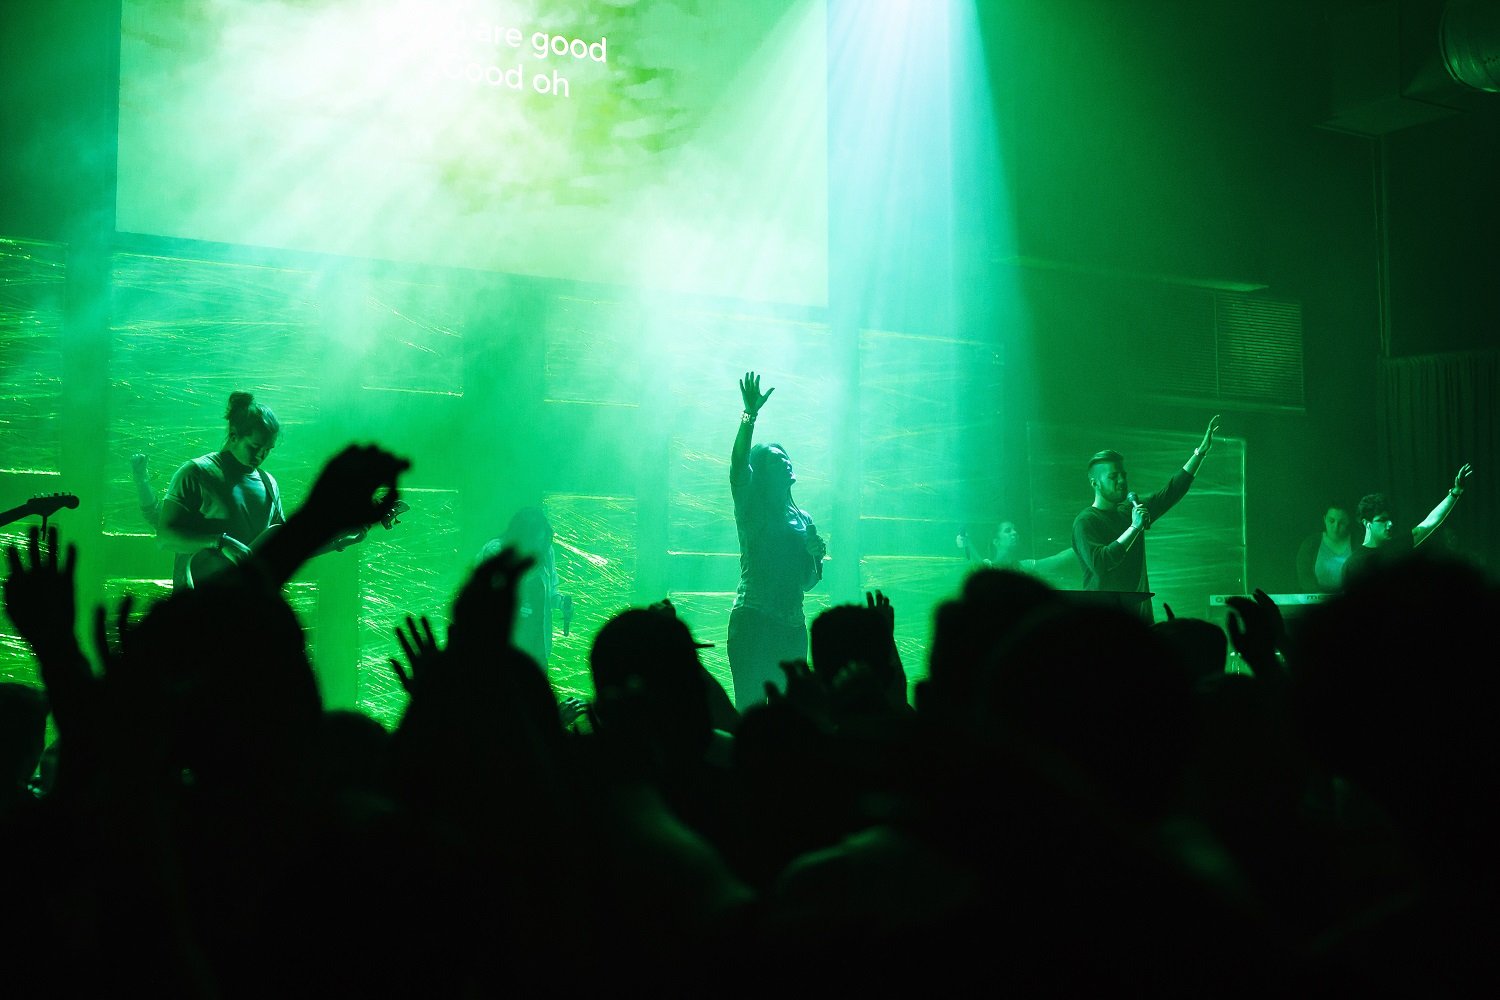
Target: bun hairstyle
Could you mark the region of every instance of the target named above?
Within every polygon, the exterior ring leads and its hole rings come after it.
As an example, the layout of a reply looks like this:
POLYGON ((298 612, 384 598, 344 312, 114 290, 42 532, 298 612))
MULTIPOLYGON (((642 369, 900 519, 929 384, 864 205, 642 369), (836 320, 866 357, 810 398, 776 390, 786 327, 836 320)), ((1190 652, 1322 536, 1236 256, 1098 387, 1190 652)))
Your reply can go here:
POLYGON ((273 435, 279 433, 279 421, 273 412, 263 404, 255 403, 253 395, 247 392, 237 391, 230 394, 225 415, 230 436, 244 436, 261 430, 273 435))

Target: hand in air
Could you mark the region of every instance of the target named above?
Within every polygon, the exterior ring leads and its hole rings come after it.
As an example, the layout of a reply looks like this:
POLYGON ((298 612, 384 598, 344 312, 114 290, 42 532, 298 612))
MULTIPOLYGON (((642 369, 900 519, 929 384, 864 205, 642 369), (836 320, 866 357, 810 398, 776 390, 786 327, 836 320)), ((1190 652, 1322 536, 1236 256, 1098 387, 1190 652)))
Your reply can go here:
POLYGON ((1220 415, 1214 415, 1210 419, 1202 441, 1197 450, 1201 453, 1206 455, 1212 447, 1215 434, 1220 430, 1220 415))
POLYGON ((1464 486, 1464 482, 1473 472, 1471 464, 1465 463, 1458 471, 1454 478, 1453 489, 1461 491, 1464 486))
POLYGON ((533 557, 523 555, 513 546, 507 546, 498 553, 484 560, 476 568, 460 591, 454 603, 450 641, 460 640, 470 648, 484 648, 497 649, 510 643, 518 603, 517 598, 521 579, 537 562, 533 557))
POLYGON ((409 666, 405 670, 395 657, 389 659, 392 669, 405 692, 411 696, 430 674, 430 669, 442 653, 428 618, 424 615, 417 619, 407 615, 404 626, 398 625, 395 632, 399 644, 409 666))
POLYGON ((582 699, 574 696, 570 696, 559 700, 558 709, 560 721, 563 727, 569 726, 585 714, 588 709, 588 703, 582 699))
POLYGON ((761 394, 759 376, 754 372, 746 372, 739 383, 744 411, 754 416, 766 402, 774 391, 774 387, 761 394))
POLYGON ((299 514, 313 519, 331 535, 357 531, 387 517, 399 501, 397 477, 411 467, 410 462, 376 446, 350 445, 331 460, 322 470, 299 514))
POLYGON ((811 720, 822 730, 831 730, 833 726, 829 691, 820 679, 812 672, 806 659, 799 658, 780 662, 779 666, 786 678, 785 693, 780 692, 772 681, 765 683, 765 690, 768 702, 772 704, 784 701, 811 720))
POLYGON ((1275 656, 1277 649, 1285 644, 1285 625, 1280 610, 1263 590, 1256 589, 1253 600, 1239 596, 1227 598, 1226 603, 1235 613, 1227 619, 1227 628, 1232 646, 1252 668, 1258 677, 1273 678, 1278 667, 1275 656))
POLYGON ((18 633, 42 656, 46 650, 77 644, 74 626, 76 610, 75 581, 77 547, 68 543, 64 560, 58 561, 58 528, 49 525, 43 547, 40 529, 34 526, 29 529, 25 559, 15 545, 7 546, 6 555, 9 570, 3 589, 5 607, 18 633))

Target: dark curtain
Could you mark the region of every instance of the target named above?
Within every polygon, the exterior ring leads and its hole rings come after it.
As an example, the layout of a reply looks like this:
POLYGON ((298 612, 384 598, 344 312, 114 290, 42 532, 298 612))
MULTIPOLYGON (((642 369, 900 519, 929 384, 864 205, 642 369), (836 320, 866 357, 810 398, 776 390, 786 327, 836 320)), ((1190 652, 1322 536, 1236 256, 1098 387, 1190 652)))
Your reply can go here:
POLYGON ((1381 365, 1382 417, 1382 477, 1400 524, 1415 525, 1443 498, 1458 468, 1467 461, 1475 467, 1464 494, 1439 533, 1426 543, 1435 548, 1449 547, 1484 566, 1493 574, 1500 573, 1500 448, 1500 352, 1491 351, 1391 358, 1381 365))

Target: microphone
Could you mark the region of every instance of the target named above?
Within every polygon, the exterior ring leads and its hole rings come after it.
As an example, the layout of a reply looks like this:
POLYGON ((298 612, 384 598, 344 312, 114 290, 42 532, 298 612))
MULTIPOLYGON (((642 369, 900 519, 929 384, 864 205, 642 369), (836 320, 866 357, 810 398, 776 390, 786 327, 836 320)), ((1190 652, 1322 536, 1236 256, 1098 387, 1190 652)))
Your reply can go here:
MULTIPOLYGON (((1139 502, 1137 493, 1130 490, 1127 494, 1127 501, 1132 505, 1132 514, 1139 502)), ((1143 514, 1142 521, 1142 530, 1148 530, 1150 521, 1149 518, 1149 511, 1143 514)))
POLYGON ((1133 491, 1128 491, 1126 499, 1133 507, 1139 503, 1137 493, 1133 491))

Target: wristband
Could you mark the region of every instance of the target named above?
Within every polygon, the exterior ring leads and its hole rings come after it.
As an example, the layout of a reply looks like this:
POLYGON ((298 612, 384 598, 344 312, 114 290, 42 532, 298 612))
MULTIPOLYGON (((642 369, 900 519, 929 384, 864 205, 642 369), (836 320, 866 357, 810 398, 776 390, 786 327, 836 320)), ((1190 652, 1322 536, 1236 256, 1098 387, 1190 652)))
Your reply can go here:
POLYGON ((1461 497, 1464 489, 1456 487, 1449 490, 1449 495, 1456 499, 1461 497))
POLYGON ((747 410, 742 412, 741 423, 747 425, 754 425, 757 415, 747 410))
POLYGON ((1199 449, 1200 448, 1195 447, 1194 452, 1194 456, 1200 458, 1204 457, 1206 453, 1199 449))

